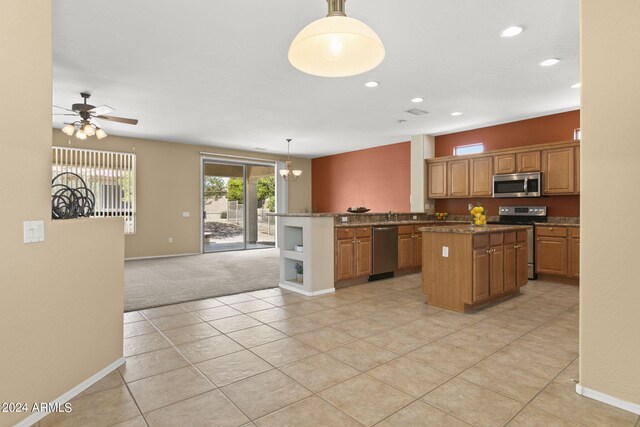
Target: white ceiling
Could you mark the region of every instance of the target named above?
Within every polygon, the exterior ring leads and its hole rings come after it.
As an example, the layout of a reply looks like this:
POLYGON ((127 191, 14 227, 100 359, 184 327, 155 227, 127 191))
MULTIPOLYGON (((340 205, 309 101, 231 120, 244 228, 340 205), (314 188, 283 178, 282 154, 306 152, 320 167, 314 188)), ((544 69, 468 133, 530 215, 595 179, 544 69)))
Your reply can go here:
MULTIPOLYGON (((101 123, 109 134, 258 151, 256 146, 273 153, 286 153, 285 138, 293 138, 291 153, 296 156, 314 157, 405 141, 413 134, 440 134, 579 108, 579 90, 569 88, 579 80, 579 0, 349 0, 346 4, 347 14, 370 25, 381 36, 387 55, 381 66, 363 75, 336 79, 313 77, 297 71, 286 60, 289 44, 303 26, 326 15, 326 0, 259 0, 209 1, 111 0, 107 1, 63 0, 53 2, 53 39, 54 63, 53 104, 67 107, 81 100, 78 92, 91 91, 93 105, 107 104, 117 110, 112 115, 139 118, 138 126, 106 122, 101 123), (499 38, 501 30, 511 25, 523 25, 526 31, 514 38, 499 38), (555 57, 562 61, 553 67, 539 67, 540 60, 555 57), (416 107, 430 112, 424 116, 414 116, 403 111, 416 107), (375 79, 381 83, 377 89, 365 89, 364 82, 375 79), (419 96, 426 100, 420 104, 412 104, 409 99, 419 96), (452 118, 452 111, 463 111, 464 115, 452 118)), ((54 127, 62 127, 62 121, 55 117, 54 127)))

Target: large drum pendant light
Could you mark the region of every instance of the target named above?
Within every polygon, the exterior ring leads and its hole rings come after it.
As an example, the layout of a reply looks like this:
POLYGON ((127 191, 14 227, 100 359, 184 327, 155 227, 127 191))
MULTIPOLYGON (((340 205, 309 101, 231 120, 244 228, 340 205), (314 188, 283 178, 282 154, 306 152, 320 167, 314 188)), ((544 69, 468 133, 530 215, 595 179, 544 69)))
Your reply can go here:
POLYGON ((324 77, 345 77, 360 74, 377 67, 383 60, 385 56, 385 49, 380 39, 372 29, 361 21, 347 17, 344 10, 345 0, 327 0, 329 12, 327 17, 314 21, 301 30, 294 39, 289 49, 288 58, 291 64, 301 71, 312 75, 324 77))

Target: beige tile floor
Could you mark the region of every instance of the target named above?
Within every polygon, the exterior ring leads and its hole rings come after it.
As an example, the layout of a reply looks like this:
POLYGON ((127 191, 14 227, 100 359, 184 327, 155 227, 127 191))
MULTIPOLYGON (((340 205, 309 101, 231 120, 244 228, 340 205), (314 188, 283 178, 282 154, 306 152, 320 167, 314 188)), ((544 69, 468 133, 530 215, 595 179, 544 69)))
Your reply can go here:
POLYGON ((418 274, 338 290, 335 294, 309 298, 275 288, 231 296, 126 313, 124 348, 127 364, 72 400, 73 413, 51 415, 40 422, 40 426, 242 426, 246 425, 269 426, 468 426, 640 426, 638 416, 577 395, 574 382, 578 374, 578 287, 544 282, 532 282, 522 290, 522 295, 465 316, 425 305, 418 274))

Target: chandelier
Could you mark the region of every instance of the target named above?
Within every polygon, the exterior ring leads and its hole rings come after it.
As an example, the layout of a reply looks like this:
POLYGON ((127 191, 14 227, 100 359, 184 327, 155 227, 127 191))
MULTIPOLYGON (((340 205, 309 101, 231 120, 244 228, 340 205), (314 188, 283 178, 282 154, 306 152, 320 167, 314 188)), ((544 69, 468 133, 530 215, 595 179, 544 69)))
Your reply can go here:
POLYGON ((62 132, 70 136, 71 136, 75 133, 76 138, 83 140, 86 140, 88 136, 96 136, 98 140, 105 138, 108 134, 101 128, 87 119, 82 119, 82 120, 67 124, 62 128, 62 132))
POLYGON ((345 0, 328 0, 328 15, 311 23, 301 30, 291 43, 288 54, 289 61, 294 67, 307 74, 324 77, 345 77, 360 74, 377 67, 383 60, 385 56, 385 49, 378 35, 368 26, 361 21, 345 16, 345 0))
POLYGON ((286 139, 287 143, 287 160, 285 161, 286 169, 281 169, 279 172, 282 177, 285 181, 291 180, 294 181, 298 179, 298 177, 302 175, 302 170, 292 170, 292 163, 290 159, 290 145, 291 139, 286 139))

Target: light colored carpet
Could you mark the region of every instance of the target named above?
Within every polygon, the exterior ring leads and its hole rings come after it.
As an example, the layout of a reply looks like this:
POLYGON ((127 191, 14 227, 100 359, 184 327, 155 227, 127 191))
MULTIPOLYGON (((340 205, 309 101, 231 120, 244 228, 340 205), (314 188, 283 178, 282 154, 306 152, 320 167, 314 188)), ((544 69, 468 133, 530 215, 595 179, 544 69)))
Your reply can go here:
POLYGON ((279 284, 279 249, 260 249, 258 250, 238 251, 156 259, 125 261, 124 311, 136 310, 170 304, 275 287, 279 284))

